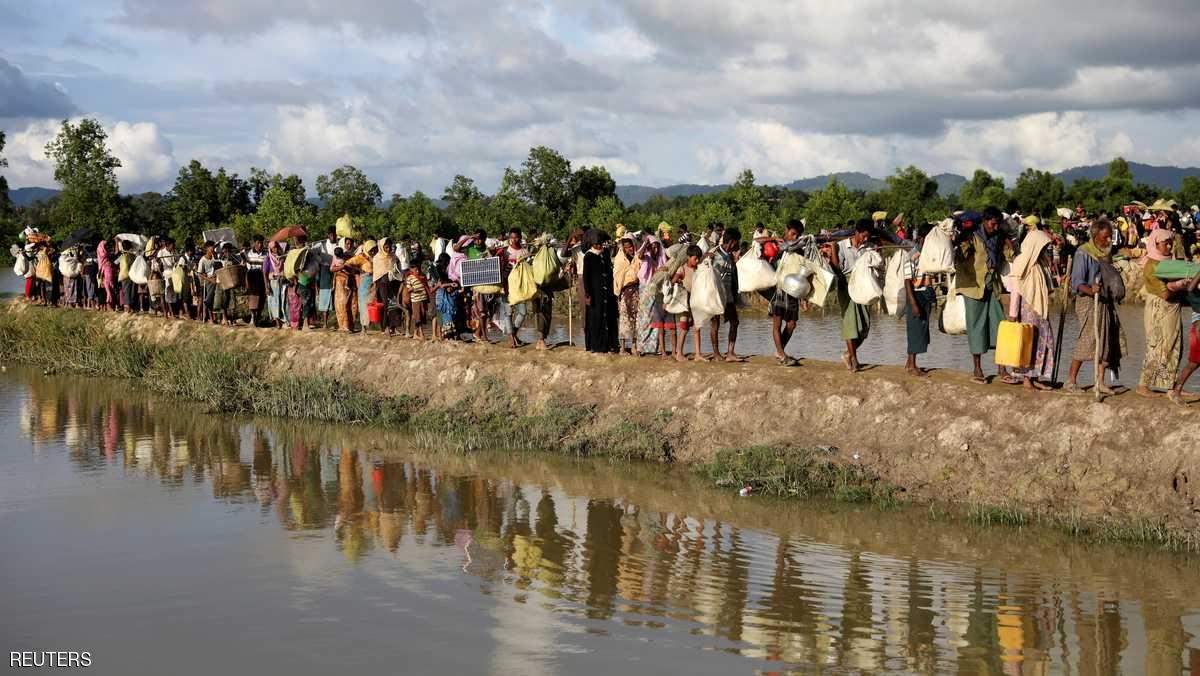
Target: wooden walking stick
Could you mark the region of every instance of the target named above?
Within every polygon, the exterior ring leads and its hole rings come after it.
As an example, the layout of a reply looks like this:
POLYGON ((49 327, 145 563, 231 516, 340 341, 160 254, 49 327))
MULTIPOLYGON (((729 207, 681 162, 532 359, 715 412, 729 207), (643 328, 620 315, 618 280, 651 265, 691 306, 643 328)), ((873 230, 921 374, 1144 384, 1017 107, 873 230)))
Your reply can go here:
POLYGON ((1074 254, 1068 260, 1063 298, 1060 313, 1056 338, 1055 354, 1054 365, 1052 371, 1052 385, 1057 387, 1058 383, 1057 379, 1064 338, 1065 324, 1065 319, 1072 297, 1072 287, 1071 278, 1074 259, 1074 254))
POLYGON ((1101 390, 1104 380, 1104 372, 1100 369, 1101 362, 1100 358, 1101 340, 1101 333, 1099 329, 1100 297, 1100 288, 1102 281, 1097 283, 1094 298, 1093 331, 1095 339, 1094 370, 1095 374, 1094 396, 1097 402, 1101 401, 1101 390))
POLYGON ((573 340, 573 290, 574 285, 573 282, 571 286, 568 290, 568 343, 571 347, 574 345, 573 340))

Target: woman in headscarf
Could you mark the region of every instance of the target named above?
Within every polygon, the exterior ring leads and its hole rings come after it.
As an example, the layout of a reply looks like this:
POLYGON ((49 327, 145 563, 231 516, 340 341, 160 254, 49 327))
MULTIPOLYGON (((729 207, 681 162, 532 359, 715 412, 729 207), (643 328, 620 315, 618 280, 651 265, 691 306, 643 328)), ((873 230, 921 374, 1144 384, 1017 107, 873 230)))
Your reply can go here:
POLYGON ((102 240, 97 247, 96 254, 99 276, 104 295, 103 309, 114 309, 116 305, 116 279, 117 273, 115 264, 109 254, 108 241, 102 240))
POLYGON ((603 244, 608 236, 603 232, 594 229, 588 231, 585 236, 586 251, 583 257, 582 272, 582 297, 584 305, 585 350, 595 353, 606 353, 619 351, 617 332, 617 298, 613 293, 614 281, 612 260, 604 250, 603 244))
POLYGON ((1049 319, 1050 287, 1050 252, 1051 238, 1044 230, 1035 229, 1028 232, 1021 243, 1020 252, 1012 261, 1010 278, 1012 285, 1009 307, 1009 319, 1034 326, 1035 340, 1029 368, 1014 368, 1011 373, 1022 380, 1026 390, 1049 390, 1050 386, 1042 382, 1053 380, 1056 338, 1052 324, 1049 319))
POLYGON ((267 255, 263 262, 263 269, 268 285, 268 313, 276 328, 281 328, 283 317, 287 315, 286 300, 286 280, 284 276, 284 269, 285 255, 282 242, 272 241, 267 246, 267 255))
POLYGON ((360 271, 348 262, 355 243, 349 238, 344 238, 333 251, 330 266, 330 271, 333 276, 334 299, 333 303, 339 331, 354 332, 358 319, 358 305, 355 289, 355 275, 360 271))
POLYGON ((1121 358, 1128 354, 1125 335, 1121 326, 1115 300, 1102 283, 1103 266, 1112 267, 1113 224, 1107 219, 1100 217, 1089 226, 1089 240, 1076 250, 1070 279, 1071 291, 1076 294, 1075 313, 1079 327, 1067 382, 1063 392, 1076 393, 1081 391, 1077 384, 1078 375, 1083 363, 1097 361, 1099 366, 1096 376, 1096 387, 1101 394, 1111 395, 1114 391, 1104 384, 1104 375, 1109 368, 1118 374, 1121 358))
POLYGON ((393 321, 392 314, 399 309, 397 296, 398 282, 392 279, 392 273, 397 267, 399 261, 395 254, 395 248, 393 243, 390 239, 385 237, 379 241, 379 245, 372 261, 372 268, 374 275, 374 296, 376 301, 384 305, 383 323, 389 336, 394 335, 397 322, 393 321))
MULTIPOLYGON (((643 354, 653 348, 657 336, 657 354, 666 357, 665 332, 668 321, 662 308, 661 278, 656 285, 651 283, 656 274, 667 267, 667 259, 661 243, 655 235, 647 235, 638 252, 638 256, 641 262, 638 272, 639 291, 637 323, 638 351, 643 354)), ((670 321, 670 329, 674 330, 674 323, 670 321)))
POLYGON ((370 301, 373 282, 373 268, 372 263, 373 257, 378 249, 377 242, 368 239, 360 246, 355 254, 347 261, 347 265, 351 266, 357 270, 358 315, 361 326, 365 331, 369 324, 368 304, 370 301))
POLYGON ((618 333, 620 352, 626 352, 625 341, 629 341, 628 353, 640 356, 639 335, 637 331, 639 296, 639 282, 638 273, 640 268, 632 236, 625 236, 620 241, 620 250, 616 255, 613 262, 613 285, 612 292, 618 300, 618 333))
POLYGON ((1174 298, 1176 284, 1169 285, 1154 274, 1162 261, 1171 259, 1175 236, 1171 230, 1161 227, 1152 231, 1146 239, 1146 261, 1143 268, 1143 279, 1146 304, 1143 317, 1146 342, 1146 351, 1136 392, 1143 396, 1154 396, 1157 391, 1170 391, 1175 384, 1182 349, 1181 308, 1174 298))

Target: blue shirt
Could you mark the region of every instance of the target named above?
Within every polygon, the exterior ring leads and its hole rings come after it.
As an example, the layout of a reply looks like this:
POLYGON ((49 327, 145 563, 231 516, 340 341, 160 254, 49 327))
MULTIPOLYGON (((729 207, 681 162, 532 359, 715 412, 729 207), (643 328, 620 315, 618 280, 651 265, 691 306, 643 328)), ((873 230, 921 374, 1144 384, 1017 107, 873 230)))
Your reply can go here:
POLYGON ((1077 249, 1074 256, 1071 278, 1071 290, 1075 293, 1079 293, 1080 286, 1094 286, 1100 277, 1100 263, 1091 256, 1077 249))

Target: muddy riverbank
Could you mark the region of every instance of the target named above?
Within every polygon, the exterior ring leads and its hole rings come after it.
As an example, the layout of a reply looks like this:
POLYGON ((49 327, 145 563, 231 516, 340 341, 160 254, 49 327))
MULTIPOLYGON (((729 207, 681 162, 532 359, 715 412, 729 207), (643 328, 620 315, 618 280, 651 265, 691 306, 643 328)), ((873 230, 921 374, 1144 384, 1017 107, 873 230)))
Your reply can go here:
MULTIPOLYGON (((908 379, 898 367, 880 366, 853 376, 834 364, 806 360, 800 368, 783 369, 764 357, 741 365, 665 363, 653 358, 632 359, 593 355, 565 347, 542 354, 531 349, 426 343, 372 335, 343 336, 323 331, 299 332, 216 327, 144 317, 35 308, 16 301, 4 309, 1 340, 10 341, 33 325, 75 321, 107 340, 154 349, 213 349, 249 356, 265 380, 317 377, 351 385, 356 391, 397 401, 410 401, 436 417, 415 417, 416 424, 479 426, 484 439, 506 415, 554 428, 546 438, 587 452, 695 464, 711 461, 719 452, 752 447, 825 448, 828 462, 877 478, 902 500, 992 507, 1114 526, 1168 530, 1193 541, 1200 537, 1200 405, 1180 410, 1164 400, 1145 400, 1126 394, 1098 403, 1087 397, 1029 393, 1001 384, 978 386, 962 373, 941 371, 924 380, 908 379)), ((14 354, 10 346, 0 344, 3 355, 14 354)))

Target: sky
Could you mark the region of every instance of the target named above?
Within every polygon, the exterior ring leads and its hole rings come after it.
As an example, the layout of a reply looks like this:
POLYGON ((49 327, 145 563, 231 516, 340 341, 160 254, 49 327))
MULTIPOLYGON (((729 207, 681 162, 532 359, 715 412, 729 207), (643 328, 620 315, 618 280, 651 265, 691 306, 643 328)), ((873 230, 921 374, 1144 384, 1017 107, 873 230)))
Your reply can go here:
POLYGON ((535 144, 553 147, 577 165, 604 165, 621 184, 722 183, 749 167, 762 183, 780 183, 835 171, 862 171, 881 177, 912 163, 932 174, 986 169, 1013 178, 1027 165, 1052 171, 1123 157, 1152 164, 1200 165, 1200 14, 1193 0, 911 1, 541 0, 0 0, 0 129, 6 130, 10 186, 54 186, 44 148, 64 118, 97 117, 108 131, 123 193, 169 189, 179 168, 193 158, 246 175, 252 166, 303 176, 311 194, 315 177, 346 163, 362 168, 388 194, 420 190, 437 197, 456 174, 471 176, 486 192, 496 189, 505 166, 517 166, 535 144))

